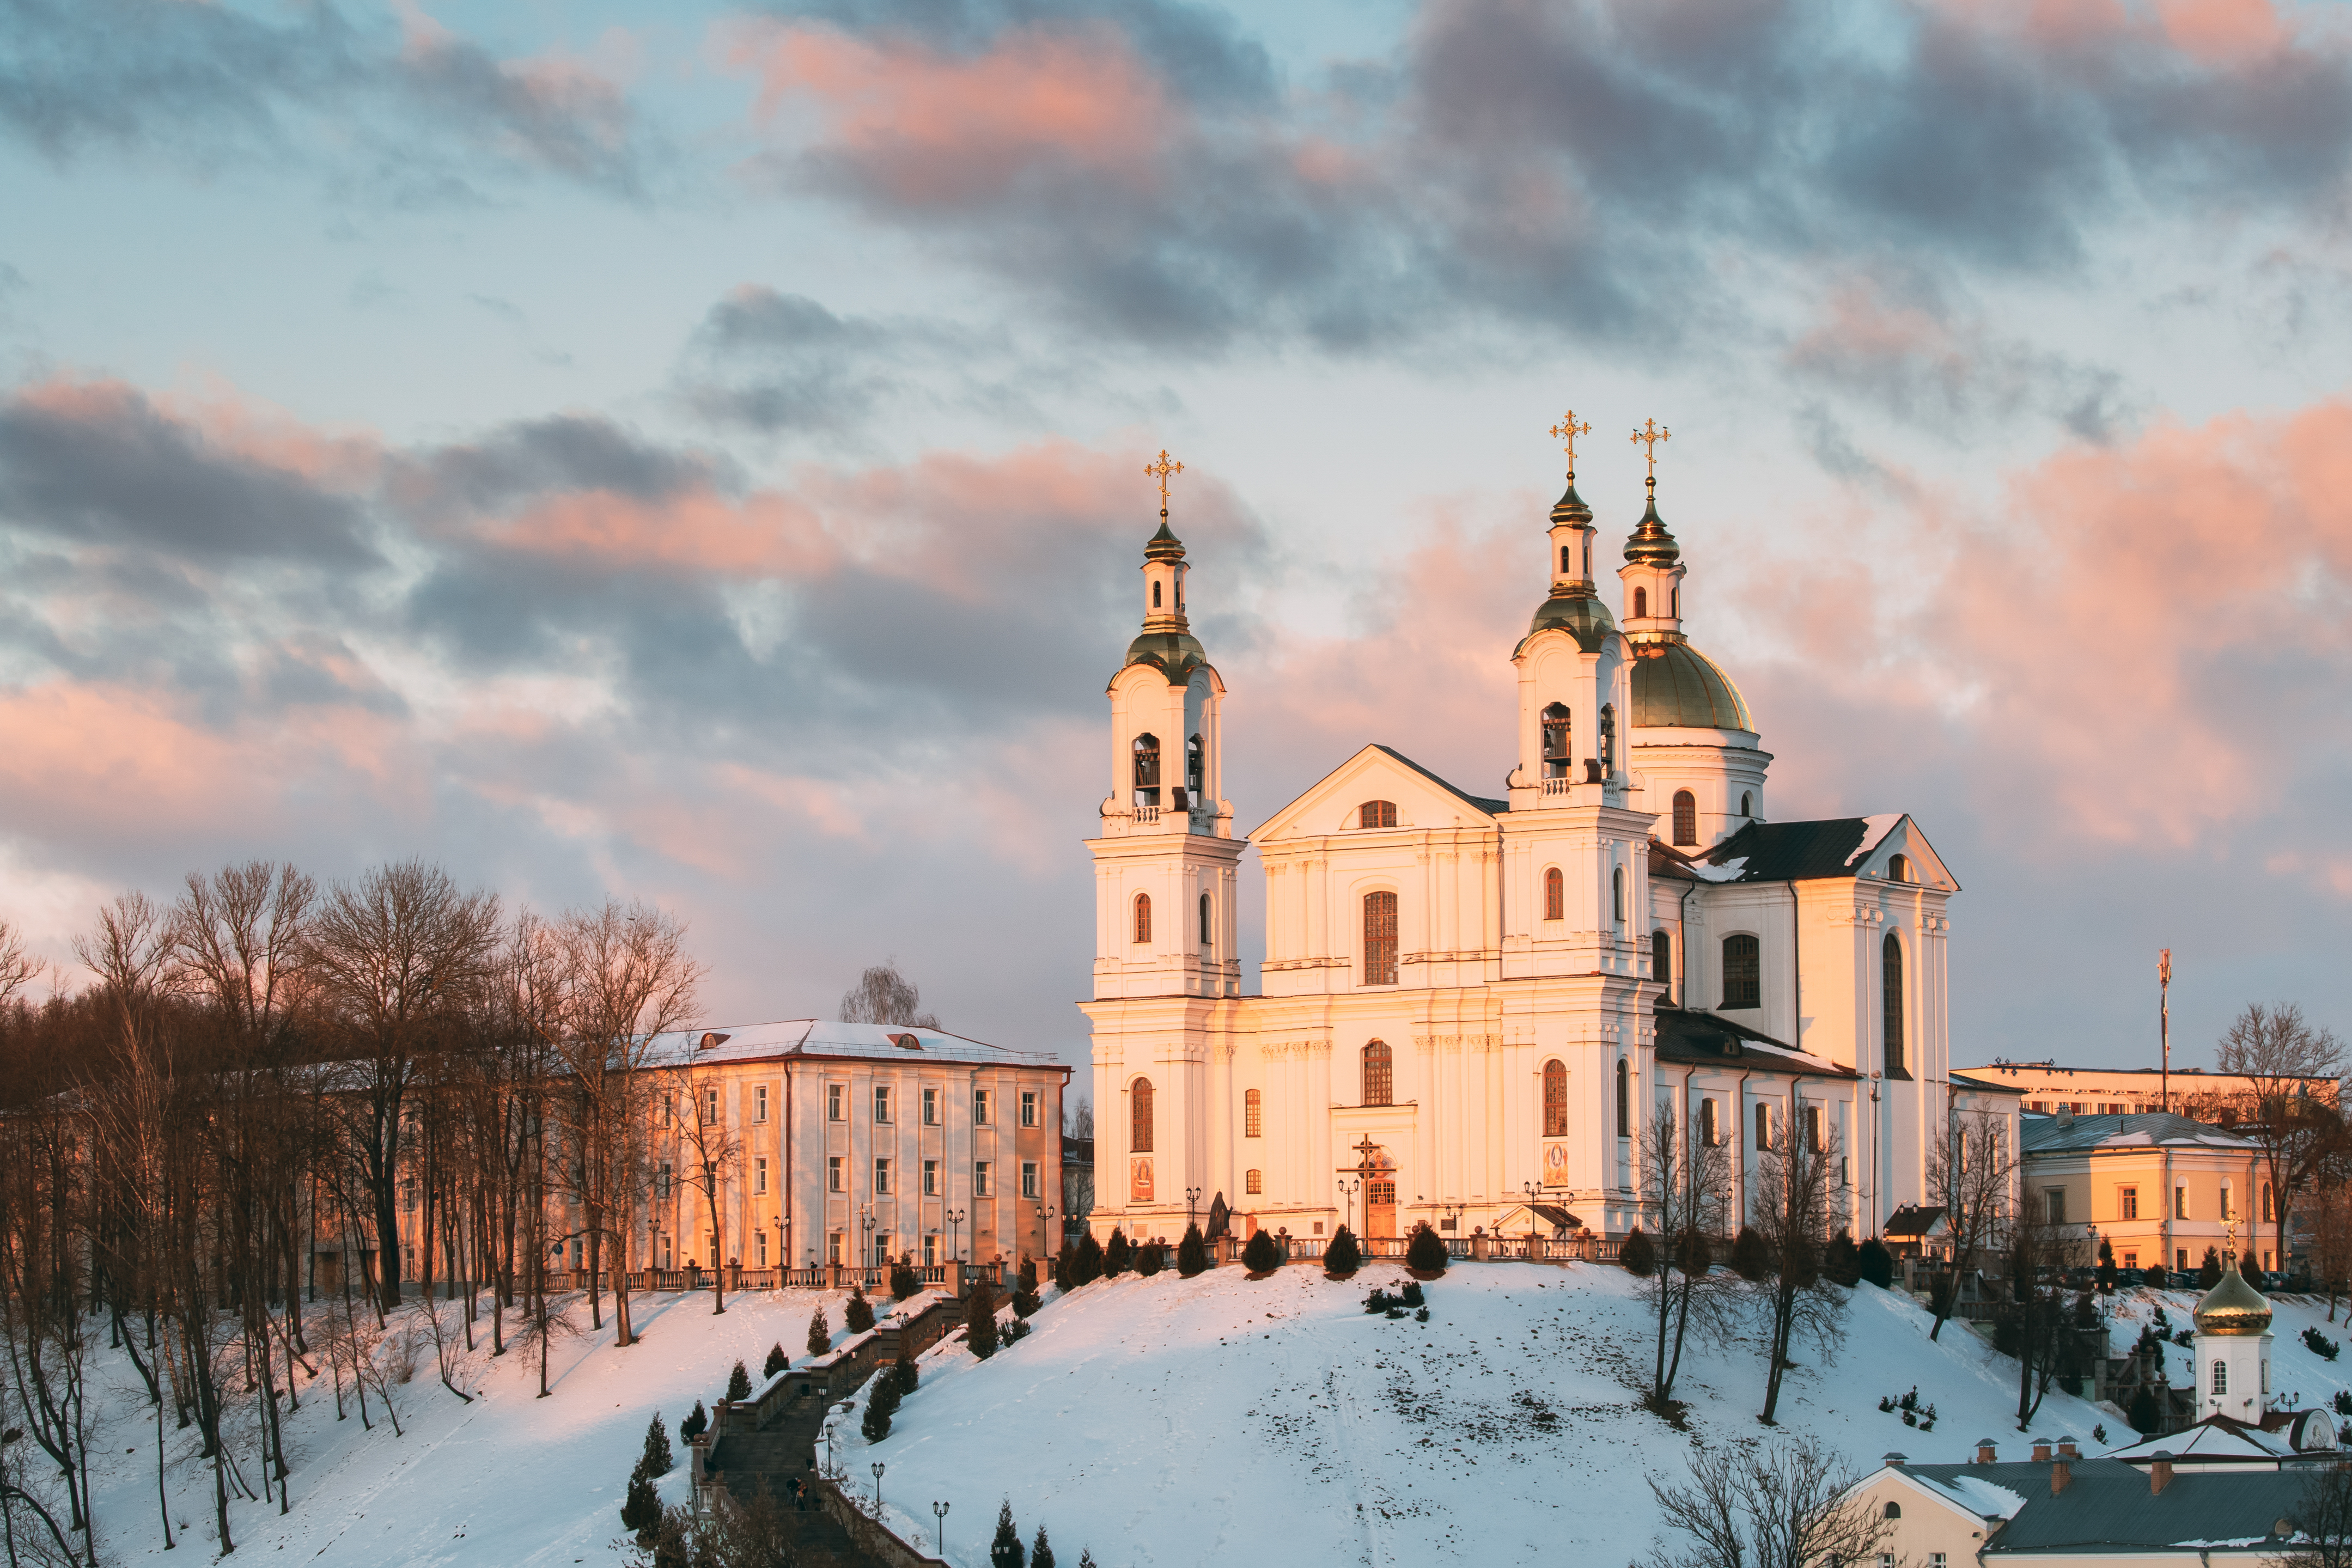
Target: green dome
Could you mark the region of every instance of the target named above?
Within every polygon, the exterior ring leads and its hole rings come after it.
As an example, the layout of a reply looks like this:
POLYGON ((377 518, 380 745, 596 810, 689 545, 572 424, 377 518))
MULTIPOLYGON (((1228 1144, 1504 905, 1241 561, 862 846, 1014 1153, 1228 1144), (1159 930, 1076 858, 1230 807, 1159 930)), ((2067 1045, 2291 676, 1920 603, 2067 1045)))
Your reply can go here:
POLYGON ((2225 1270, 2219 1282, 2200 1302, 2193 1316, 2199 1335, 2252 1336, 2268 1332, 2273 1316, 2269 1302, 2241 1276, 2233 1260, 2225 1270))
POLYGON ((1146 663, 1160 668, 1171 685, 1188 685, 1192 672, 1208 664, 1203 645, 1188 632, 1145 632, 1131 643, 1122 667, 1146 663))
POLYGON ((1598 652, 1616 627, 1608 608, 1588 587, 1556 594, 1542 602, 1531 620, 1528 635, 1554 627, 1568 631, 1585 653, 1598 652))
POLYGON ((1637 727, 1681 727, 1756 731, 1754 721, 1738 688, 1717 665, 1683 641, 1637 644, 1632 673, 1633 725, 1637 727))

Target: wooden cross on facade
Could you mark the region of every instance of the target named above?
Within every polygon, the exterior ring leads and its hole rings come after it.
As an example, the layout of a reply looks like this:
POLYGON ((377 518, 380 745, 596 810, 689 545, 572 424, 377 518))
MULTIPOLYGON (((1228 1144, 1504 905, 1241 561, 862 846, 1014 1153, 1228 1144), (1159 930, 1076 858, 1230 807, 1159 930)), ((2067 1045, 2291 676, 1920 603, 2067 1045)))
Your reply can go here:
POLYGON ((1159 455, 1157 462, 1147 465, 1144 471, 1148 476, 1155 476, 1159 479, 1161 517, 1164 523, 1169 517, 1168 498, 1170 476, 1184 472, 1184 465, 1171 460, 1167 450, 1163 448, 1159 455))
POLYGON ((1555 439, 1563 439, 1569 462, 1568 470, 1570 476, 1574 474, 1574 445, 1577 436, 1589 433, 1592 428, 1589 422, 1579 423, 1573 412, 1570 410, 1560 422, 1550 427, 1549 433, 1555 439))
POLYGON ((1357 1175, 1368 1179, 1377 1174, 1380 1168, 1373 1164, 1373 1156, 1381 1151, 1381 1146, 1375 1144, 1368 1133, 1360 1144, 1349 1146, 1360 1155, 1359 1166, 1352 1167, 1340 1167, 1344 1173, 1357 1175))
POLYGON ((1655 446, 1657 443, 1670 439, 1670 430, 1657 425, 1654 420, 1647 420, 1644 426, 1633 431, 1630 438, 1633 443, 1645 444, 1647 449, 1648 484, 1654 486, 1655 446))

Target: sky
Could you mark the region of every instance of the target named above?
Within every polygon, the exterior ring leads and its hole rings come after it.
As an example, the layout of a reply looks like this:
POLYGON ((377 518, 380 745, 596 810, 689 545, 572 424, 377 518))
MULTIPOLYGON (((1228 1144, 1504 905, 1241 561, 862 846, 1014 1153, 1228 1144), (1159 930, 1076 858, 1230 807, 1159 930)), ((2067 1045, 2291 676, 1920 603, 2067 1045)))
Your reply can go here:
POLYGON ((1140 548, 1159 520, 1146 461, 1168 449, 1194 623, 1227 685, 1225 789, 1246 831, 1371 740, 1484 793, 1513 760, 1512 649, 1541 596, 1562 411, 1591 422, 1576 468, 1609 545, 1641 512, 1640 423, 1660 422, 1659 507, 1685 549, 1686 630, 1743 687, 1769 751, 1776 820, 1907 810, 1961 882, 1950 946, 1953 1059, 2153 1064, 2158 948, 2173 948, 2175 1061, 2200 1062, 2242 1004, 2284 999, 2344 1034, 2352 789, 2352 15, 2285 0, 1762 0, 1223 5, 1146 0, 840 0, 817 5, 0 0, 0 911, 61 967, 102 901, 237 860, 289 859, 327 881, 415 855, 539 910, 643 897, 688 920, 710 1023, 827 1014, 864 965, 895 957, 951 1030, 1084 1061, 1094 894, 1085 839, 1108 790, 1104 690, 1140 616, 1140 548))

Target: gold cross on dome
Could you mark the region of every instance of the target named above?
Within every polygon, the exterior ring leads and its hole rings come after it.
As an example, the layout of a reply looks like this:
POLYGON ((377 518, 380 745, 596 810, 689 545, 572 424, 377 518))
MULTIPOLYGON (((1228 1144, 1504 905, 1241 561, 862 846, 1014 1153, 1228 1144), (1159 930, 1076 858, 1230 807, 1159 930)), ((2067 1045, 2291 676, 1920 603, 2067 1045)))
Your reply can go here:
POLYGON ((1167 450, 1162 448, 1156 463, 1145 466, 1146 476, 1156 476, 1159 480, 1160 501, 1160 515, 1164 521, 1168 517, 1168 482, 1171 476, 1184 472, 1184 465, 1171 460, 1167 450))
POLYGON ((1589 422, 1579 423, 1571 409, 1566 414, 1561 422, 1550 427, 1549 434, 1555 438, 1564 440, 1570 476, 1574 471, 1574 445, 1577 436, 1589 433, 1592 428, 1589 422))
POLYGON ((1654 419, 1645 421, 1645 425, 1633 431, 1630 439, 1634 443, 1646 445, 1650 484, 1654 482, 1655 445, 1659 442, 1670 439, 1670 430, 1658 426, 1654 419))

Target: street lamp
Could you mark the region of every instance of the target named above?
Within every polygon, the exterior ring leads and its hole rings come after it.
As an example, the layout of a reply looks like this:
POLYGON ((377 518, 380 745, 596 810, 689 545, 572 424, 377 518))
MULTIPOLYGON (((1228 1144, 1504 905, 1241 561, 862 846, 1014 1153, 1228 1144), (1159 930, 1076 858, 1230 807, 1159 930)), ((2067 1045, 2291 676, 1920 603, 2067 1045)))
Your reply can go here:
POLYGON ((1342 1177, 1338 1180, 1338 1189, 1343 1198, 1343 1225, 1352 1221, 1352 1202, 1355 1195, 1361 1189, 1360 1178, 1342 1177))
POLYGON ((1056 1211, 1052 1206, 1040 1203, 1035 1209, 1040 1226, 1040 1261, 1048 1254, 1050 1250, 1048 1244, 1050 1238, 1049 1224, 1056 1216, 1056 1211))
POLYGON ((882 1461, 875 1461, 870 1467, 876 1486, 876 1517, 878 1521, 882 1517, 882 1499, 881 1483, 886 1466, 882 1461))
POLYGON ((871 1237, 877 1224, 869 1206, 861 1206, 861 1222, 862 1233, 860 1255, 869 1264, 872 1260, 872 1247, 871 1237))
POLYGON ((1196 1223, 1195 1211, 1203 1189, 1197 1186, 1189 1186, 1185 1189, 1188 1209, 1188 1228, 1196 1223))
POLYGON ((1528 1257, 1531 1261, 1537 1257, 1538 1249, 1537 1216, 1534 1204, 1542 1190, 1539 1181, 1528 1180, 1522 1183, 1529 1210, 1530 1225, 1530 1238, 1528 1257))
POLYGON ((951 1507, 948 1501, 934 1501, 930 1506, 938 1523, 939 1553, 944 1559, 944 1519, 951 1507))
POLYGON ((950 1254, 951 1259, 961 1261, 960 1228, 968 1217, 967 1211, 959 1209, 947 1211, 943 1218, 950 1228, 950 1254))

